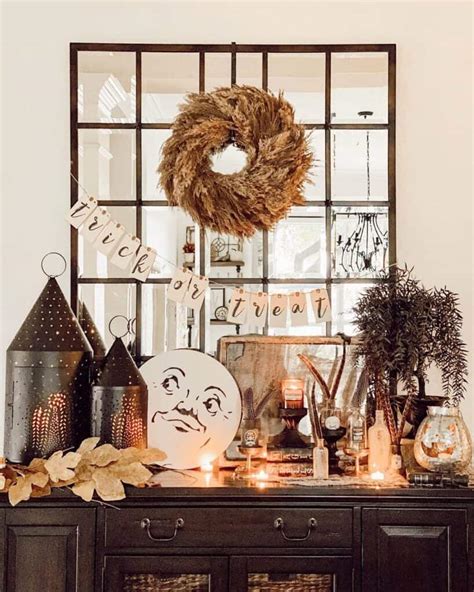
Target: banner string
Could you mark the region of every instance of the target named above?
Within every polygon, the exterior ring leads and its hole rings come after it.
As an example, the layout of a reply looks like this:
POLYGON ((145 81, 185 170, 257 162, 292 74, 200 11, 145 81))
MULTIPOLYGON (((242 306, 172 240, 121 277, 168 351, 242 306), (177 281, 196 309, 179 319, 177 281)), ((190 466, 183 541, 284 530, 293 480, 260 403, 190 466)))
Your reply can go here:
MULTIPOLYGON (((206 277, 213 286, 222 288, 227 289, 232 289, 236 286, 242 285, 240 283, 232 284, 222 284, 207 276, 201 276, 200 274, 194 273, 199 277, 206 277)), ((157 252, 156 257, 165 262, 171 266, 176 269, 189 269, 192 273, 192 270, 183 266, 178 265, 168 259, 157 252)), ((88 198, 92 197, 84 186, 83 186, 72 172, 69 173, 71 177, 88 198)), ((158 273, 162 273, 156 262, 152 265, 152 270, 158 273)), ((245 284, 245 278, 238 278, 244 280, 245 284)), ((260 293, 263 290, 259 290, 260 293)))

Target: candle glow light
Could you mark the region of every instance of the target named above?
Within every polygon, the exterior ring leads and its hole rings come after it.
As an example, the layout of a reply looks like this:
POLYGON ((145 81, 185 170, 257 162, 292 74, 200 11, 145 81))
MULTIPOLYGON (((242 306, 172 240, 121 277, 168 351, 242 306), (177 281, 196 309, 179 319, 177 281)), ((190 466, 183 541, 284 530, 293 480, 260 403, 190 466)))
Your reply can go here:
POLYGON ((371 479, 375 481, 380 481, 384 480, 385 476, 384 473, 380 472, 381 471, 378 471, 371 473, 371 479))
POLYGON ((283 402, 283 406, 286 408, 292 408, 299 409, 304 407, 304 380, 299 378, 287 378, 282 381, 281 386, 283 402))

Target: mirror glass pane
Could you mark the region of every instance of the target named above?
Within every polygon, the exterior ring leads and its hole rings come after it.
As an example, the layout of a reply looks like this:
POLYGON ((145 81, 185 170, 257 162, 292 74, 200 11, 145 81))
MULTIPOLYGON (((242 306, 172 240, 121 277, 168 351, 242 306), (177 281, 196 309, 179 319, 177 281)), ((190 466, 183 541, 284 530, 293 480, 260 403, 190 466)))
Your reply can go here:
POLYGON ((309 144, 313 154, 312 166, 310 170, 310 182, 306 183, 304 187, 304 196, 307 201, 320 201, 325 199, 325 134, 324 130, 312 130, 308 132, 309 144))
POLYGON ((355 53, 331 53, 331 79, 332 83, 331 94, 331 119, 333 123, 364 123, 364 117, 360 112, 368 112, 372 114, 366 116, 366 123, 386 123, 388 119, 388 54, 384 52, 378 52, 368 53, 359 52, 355 53))
POLYGON ((263 263, 263 244, 262 233, 258 232, 252 237, 248 239, 243 239, 228 235, 221 235, 215 232, 210 231, 206 233, 206 275, 213 278, 224 278, 257 277, 261 276, 263 272, 262 261, 263 263))
POLYGON ((360 284, 334 284, 332 287, 332 331, 334 335, 341 332, 347 335, 355 335, 357 330, 353 323, 354 316, 353 312, 353 308, 358 300, 370 285, 369 283, 365 284, 360 284))
POLYGON ((149 356, 158 354, 166 350, 191 347, 199 350, 199 315, 195 315, 192 310, 167 298, 168 284, 144 284, 142 291, 142 345, 143 355, 149 356))
POLYGON ((324 277, 326 265, 325 242, 325 213, 324 208, 316 207, 293 207, 288 218, 281 221, 276 225, 275 230, 269 233, 269 263, 270 277, 279 278, 315 278, 324 277))
POLYGON ((206 351, 211 354, 215 354, 217 349, 217 343, 218 339, 224 336, 241 335, 252 333, 263 333, 263 329, 257 327, 250 323, 246 323, 239 325, 229 323, 223 318, 226 311, 217 309, 222 306, 228 308, 234 287, 242 288, 247 291, 252 292, 262 291, 263 288, 261 284, 247 284, 232 286, 226 286, 223 291, 217 286, 211 284, 210 288, 207 292, 204 304, 206 308, 206 318, 211 320, 207 323, 206 332, 206 351), (222 318, 215 318, 222 316, 222 318))
POLYGON ((323 123, 325 119, 325 107, 324 103, 325 91, 325 54, 293 53, 284 54, 268 54, 268 88, 275 93, 283 91, 285 98, 293 105, 296 121, 304 123, 323 123))
POLYGON ((205 92, 211 92, 217 88, 230 86, 231 82, 231 55, 228 53, 205 53, 205 92))
MULTIPOLYGON (((128 277, 127 271, 123 270, 111 263, 111 259, 98 251, 91 243, 84 239, 84 238, 79 230, 78 239, 78 265, 79 277, 117 278, 128 277)), ((105 208, 110 214, 112 219, 124 226, 129 233, 136 234, 136 210, 132 207, 127 207, 115 206, 105 208)))
POLYGON ((136 106, 135 52, 78 52, 78 122, 130 123, 135 121, 136 106))
MULTIPOLYGON (((114 338, 108 330, 109 323, 114 316, 121 315, 129 319, 135 318, 136 289, 134 284, 79 284, 78 291, 78 299, 85 304, 93 319, 99 333, 108 349, 112 345, 114 338)), ((128 335, 123 338, 125 344, 133 351, 134 336, 133 335, 128 335)), ((121 331, 123 325, 116 321, 121 331)))
POLYGON ((158 255, 150 277, 172 277, 177 267, 185 266, 194 270, 195 261, 199 261, 199 246, 196 240, 199 231, 191 219, 182 209, 163 206, 152 206, 143 208, 142 212, 143 216, 143 243, 157 251, 158 255), (194 253, 189 253, 189 257, 185 255, 184 247, 187 243, 194 247, 194 253))
POLYGON ((333 240, 332 263, 333 277, 341 278, 348 277, 378 277, 382 271, 388 267, 388 212, 386 208, 363 208, 348 207, 333 209, 332 228, 333 240))
POLYGON ((155 52, 155 53, 142 53, 142 82, 143 86, 142 107, 142 119, 144 123, 171 123, 178 113, 179 105, 184 102, 184 98, 187 93, 199 91, 199 53, 169 53, 155 52))
POLYGON ((135 130, 107 129, 80 129, 78 133, 79 179, 81 185, 87 189, 88 193, 100 200, 135 200, 136 190, 135 175, 136 167, 135 130))
POLYGON ((380 201, 388 199, 388 136, 386 130, 332 130, 331 135, 331 172, 332 180, 331 190, 333 200, 365 200, 380 201))
POLYGON ((258 88, 262 88, 262 54, 238 53, 236 57, 236 74, 237 84, 253 86, 258 88))
POLYGON ((166 201, 166 196, 159 183, 159 176, 157 172, 162 156, 163 143, 171 136, 171 130, 167 129, 154 130, 142 130, 142 191, 144 200, 162 200, 166 201))

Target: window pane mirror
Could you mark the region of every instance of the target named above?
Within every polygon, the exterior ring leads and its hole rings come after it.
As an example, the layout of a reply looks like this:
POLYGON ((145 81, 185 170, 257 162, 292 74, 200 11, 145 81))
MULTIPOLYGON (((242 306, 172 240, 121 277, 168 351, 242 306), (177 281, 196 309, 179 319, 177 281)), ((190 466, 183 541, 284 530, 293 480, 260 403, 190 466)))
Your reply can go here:
MULTIPOLYGON (((115 266, 78 232, 72 229, 72 305, 83 299, 107 341, 107 318, 119 313, 134 319, 133 352, 138 362, 169 348, 194 347, 214 354, 219 338, 254 333, 269 335, 331 336, 338 332, 353 333, 352 308, 357 298, 373 281, 380 281, 380 272, 396 261, 395 240, 395 45, 209 45, 71 44, 71 168, 82 188, 72 183, 71 204, 86 192, 98 199, 101 206, 158 254, 152 273, 143 284, 115 266), (173 121, 187 93, 206 92, 233 84, 244 84, 283 93, 294 108, 296 118, 305 128, 313 158, 310 180, 304 187, 305 203, 294 208, 270 231, 259 232, 245 240, 199 228, 185 211, 168 206, 157 172, 164 144, 171 135, 173 121), (308 292, 317 288, 326 289, 333 315, 323 323, 310 318, 307 326, 269 328, 227 323, 227 311, 234 286, 266 294, 308 292), (211 280, 202 309, 198 313, 167 299, 168 284, 176 269, 184 267, 211 280)), ((246 155, 232 145, 213 159, 212 168, 217 173, 232 174, 246 165, 246 155)))

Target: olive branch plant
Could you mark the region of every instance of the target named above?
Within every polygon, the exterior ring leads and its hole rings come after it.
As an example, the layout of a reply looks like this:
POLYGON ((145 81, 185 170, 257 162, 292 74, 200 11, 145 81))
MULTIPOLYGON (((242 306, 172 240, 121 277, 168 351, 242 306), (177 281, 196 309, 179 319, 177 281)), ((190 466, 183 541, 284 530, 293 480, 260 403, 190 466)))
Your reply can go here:
POLYGON ((427 374, 432 363, 441 371, 443 392, 449 406, 458 406, 465 394, 467 371, 467 350, 462 338, 462 315, 460 311, 458 295, 445 288, 425 288, 413 275, 413 269, 393 267, 383 274, 382 281, 367 290, 354 306, 355 324, 359 331, 355 355, 364 363, 369 383, 369 392, 377 407, 383 409, 393 442, 399 446, 408 414, 416 398, 425 398, 427 374), (397 427, 393 409, 393 400, 400 383, 406 395, 402 413, 397 427))

